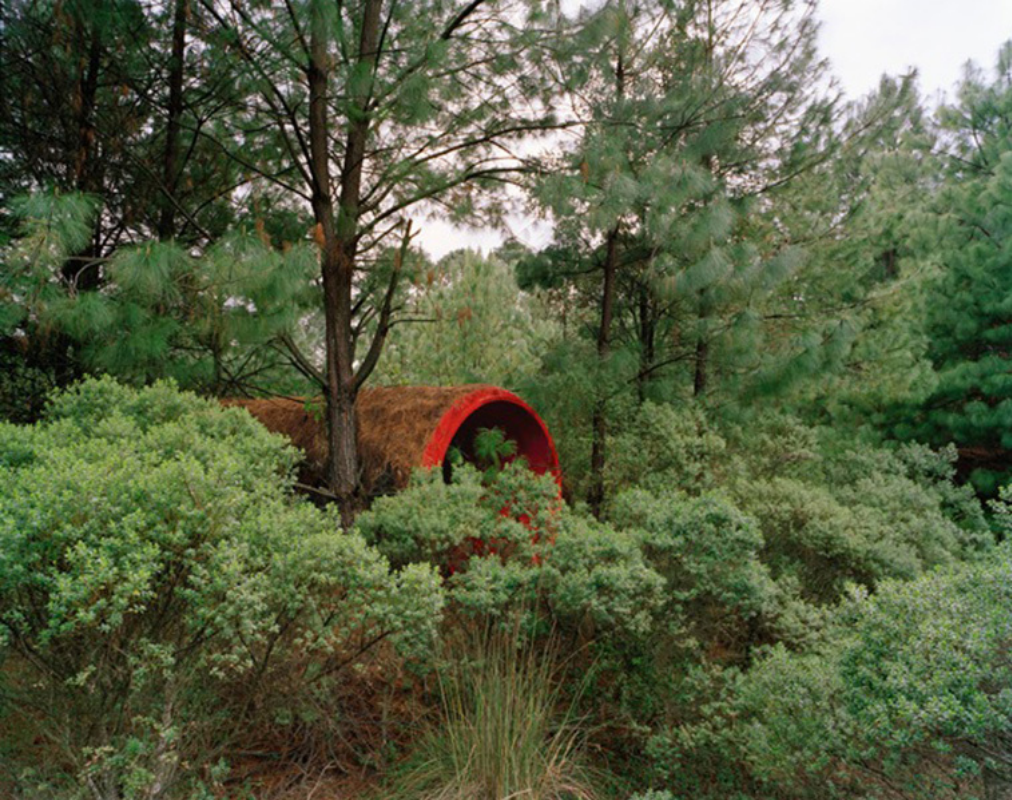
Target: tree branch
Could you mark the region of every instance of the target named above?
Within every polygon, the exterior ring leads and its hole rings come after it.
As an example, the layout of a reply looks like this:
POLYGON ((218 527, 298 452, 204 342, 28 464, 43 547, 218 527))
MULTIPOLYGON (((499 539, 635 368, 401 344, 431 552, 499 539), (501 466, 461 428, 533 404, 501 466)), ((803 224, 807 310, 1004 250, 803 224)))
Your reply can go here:
POLYGON ((394 266, 382 304, 376 331, 374 335, 368 351, 354 377, 354 385, 356 392, 373 371, 377 363, 388 332, 390 327, 390 318, 393 301, 402 266, 412 239, 412 223, 410 219, 406 224, 399 251, 395 257, 394 266))

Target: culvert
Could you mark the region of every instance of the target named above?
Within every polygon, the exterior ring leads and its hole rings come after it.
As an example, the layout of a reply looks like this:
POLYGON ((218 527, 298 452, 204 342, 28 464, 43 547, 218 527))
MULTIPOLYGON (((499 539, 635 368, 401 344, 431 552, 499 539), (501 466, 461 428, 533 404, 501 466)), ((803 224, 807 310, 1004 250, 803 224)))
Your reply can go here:
MULTIPOLYGON (((516 394, 492 385, 466 385, 451 387, 381 387, 361 390, 357 401, 358 437, 363 489, 370 494, 386 494, 406 487, 413 469, 441 467, 448 474, 447 458, 452 448, 456 448, 467 463, 475 461, 474 438, 480 429, 498 429, 517 446, 514 458, 523 458, 532 470, 540 474, 549 473, 560 481, 557 453, 549 431, 537 413, 516 394)), ((270 430, 286 435, 307 456, 300 475, 304 482, 319 485, 325 484, 327 447, 321 402, 284 398, 224 401, 225 405, 242 406, 270 430)))

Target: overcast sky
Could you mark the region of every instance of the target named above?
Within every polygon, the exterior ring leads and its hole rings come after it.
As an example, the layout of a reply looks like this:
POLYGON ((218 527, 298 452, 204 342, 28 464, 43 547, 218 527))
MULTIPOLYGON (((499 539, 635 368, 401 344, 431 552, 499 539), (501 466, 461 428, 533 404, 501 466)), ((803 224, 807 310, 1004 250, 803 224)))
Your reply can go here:
MULTIPOLYGON (((974 60, 991 75, 999 45, 1012 37, 1012 0, 820 0, 820 50, 831 61, 831 68, 848 97, 856 99, 875 89, 882 73, 902 74, 915 67, 918 71, 921 94, 932 105, 937 104, 942 92, 951 94, 967 60, 974 60)), ((458 230, 437 220, 419 221, 421 230, 418 242, 430 255, 437 258, 459 247, 495 248, 504 238, 496 232, 458 230)), ((538 247, 546 245, 550 232, 546 226, 533 218, 514 219, 512 233, 530 246, 538 247)))
POLYGON ((1012 37, 1012 0, 821 0, 819 4, 823 24, 820 33, 821 50, 828 58, 846 93, 852 97, 860 97, 875 88, 882 73, 901 74, 915 66, 918 70, 922 95, 931 99, 939 91, 949 92, 961 76, 963 64, 972 59, 990 72, 1000 45, 1012 37))

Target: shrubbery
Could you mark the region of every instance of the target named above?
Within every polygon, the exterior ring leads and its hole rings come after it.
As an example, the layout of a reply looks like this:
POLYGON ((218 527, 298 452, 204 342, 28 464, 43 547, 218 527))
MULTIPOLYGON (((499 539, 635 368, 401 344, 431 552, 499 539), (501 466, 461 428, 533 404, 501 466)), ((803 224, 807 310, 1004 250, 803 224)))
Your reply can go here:
POLYGON ((822 644, 799 654, 779 645, 768 650, 748 671, 727 676, 706 718, 687 726, 671 726, 651 742, 657 779, 681 797, 727 797, 711 783, 722 779, 749 797, 805 798, 850 797, 895 798, 1001 798, 1012 783, 1012 669, 1008 657, 1012 626, 1012 554, 1005 545, 979 563, 937 570, 912 581, 892 580, 880 586, 874 595, 856 589, 834 616, 822 644))
POLYGON ((559 501, 558 488, 551 476, 538 476, 514 462, 488 479, 466 464, 455 469, 453 482, 447 486, 436 473, 419 472, 408 489, 397 495, 380 499, 356 521, 368 540, 396 564, 423 562, 447 569, 447 594, 458 612, 472 616, 498 616, 511 609, 534 609, 543 606, 560 622, 592 621, 609 629, 648 630, 651 611, 660 607, 662 578, 648 567, 634 537, 571 511, 559 501))
POLYGON ((447 574, 447 593, 458 615, 507 618, 509 608, 522 611, 565 645, 567 683, 590 681, 582 706, 619 771, 627 771, 634 787, 650 780, 676 797, 822 797, 845 793, 872 772, 855 754, 882 736, 866 734, 874 722, 858 718, 846 703, 842 672, 825 654, 847 640, 847 621, 867 607, 852 598, 884 585, 885 597, 932 568, 987 559, 993 536, 972 493, 953 484, 952 454, 909 445, 893 451, 839 439, 784 416, 767 415, 745 431, 729 427, 722 435, 699 415, 645 405, 634 427, 636 440, 648 440, 638 459, 615 456, 611 477, 614 493, 605 522, 552 502, 554 485, 509 467, 488 480, 470 469, 458 469, 452 486, 422 475, 407 492, 380 501, 359 520, 370 541, 397 562, 446 565, 463 546, 472 557, 447 574), (509 508, 553 535, 532 541, 531 530, 501 513, 506 495, 517 499, 509 508), (663 428, 662 435, 650 437, 643 425, 663 428), (630 468, 628 481, 617 470, 622 463, 630 468))
POLYGON ((0 690, 5 730, 19 732, 2 753, 15 793, 36 794, 79 782, 97 798, 150 797, 195 793, 225 773, 215 763, 256 724, 270 725, 313 712, 320 727, 337 724, 313 707, 341 677, 340 672, 386 638, 413 652, 428 649, 444 600, 434 570, 419 564, 392 573, 385 558, 356 534, 342 534, 336 517, 290 496, 290 471, 297 453, 241 411, 227 410, 161 383, 138 391, 101 379, 87 382, 54 398, 44 422, 32 427, 0 426, 0 690))
MULTIPOLYGON (((383 650, 375 669, 420 657, 446 678, 456 656, 435 656, 434 641, 456 642, 478 631, 513 630, 545 690, 532 737, 552 736, 553 704, 601 759, 595 766, 646 798, 956 797, 970 794, 984 774, 996 786, 1008 766, 1011 681, 1007 673, 1009 556, 994 549, 979 503, 952 482, 951 455, 910 445, 891 452, 834 437, 778 415, 721 432, 698 414, 647 405, 637 424, 666 428, 638 460, 615 457, 612 498, 603 521, 561 502, 557 483, 514 462, 484 471, 459 463, 447 485, 437 473, 418 473, 405 492, 378 500, 357 518, 357 533, 342 533, 337 517, 291 495, 291 470, 298 454, 238 409, 226 410, 162 383, 142 391, 95 379, 55 397, 36 426, 0 425, 0 722, 9 731, 0 750, 11 794, 90 792, 95 797, 199 796, 228 775, 227 754, 249 736, 328 740, 346 732, 339 699, 348 668, 383 650)), ((416 701, 445 706, 411 764, 449 744, 463 731, 483 728, 462 712, 502 701, 477 671, 454 702, 419 671, 416 701)), ((471 780, 466 759, 432 779, 459 788, 471 780)), ((1011 516, 997 503, 996 527, 1011 516)))

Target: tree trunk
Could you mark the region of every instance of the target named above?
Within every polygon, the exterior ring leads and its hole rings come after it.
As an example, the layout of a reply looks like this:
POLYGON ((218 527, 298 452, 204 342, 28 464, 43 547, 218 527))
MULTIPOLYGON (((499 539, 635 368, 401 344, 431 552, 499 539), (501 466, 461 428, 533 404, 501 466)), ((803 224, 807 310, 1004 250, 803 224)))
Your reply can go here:
POLYGON ((77 90, 78 112, 77 120, 78 128, 78 138, 74 164, 74 184, 79 191, 89 191, 92 187, 92 151, 95 139, 94 110, 97 96, 98 76, 101 60, 101 42, 98 26, 93 22, 89 42, 87 67, 79 78, 77 90))
POLYGON ((639 372, 636 379, 638 399, 642 404, 646 399, 647 388, 652 376, 652 369, 655 358, 655 325, 650 306, 648 289, 642 283, 639 288, 639 323, 640 357, 639 372))
MULTIPOLYGON (((337 216, 331 187, 327 97, 331 63, 321 24, 311 24, 310 63, 307 72, 309 87, 309 130, 313 197, 312 204, 322 248, 321 259, 326 329, 326 384, 324 388, 327 407, 328 443, 328 482, 340 505, 343 525, 350 526, 354 516, 360 479, 355 404, 360 381, 355 373, 352 290, 357 247, 359 209, 365 152, 370 128, 368 87, 355 97, 356 111, 348 127, 341 176, 337 216)), ((382 0, 368 0, 364 9, 358 57, 359 64, 374 69, 381 17, 382 0)))
POLYGON ((708 376, 707 372, 709 349, 709 343, 704 334, 700 334, 699 338, 696 345, 693 395, 698 398, 705 394, 707 387, 708 376))
MULTIPOLYGON (((588 503, 595 517, 600 517, 604 500, 604 471, 606 460, 606 401, 604 397, 596 399, 592 419, 592 441, 590 487, 588 494, 588 503)), ((610 337, 613 314, 615 281, 617 268, 617 250, 618 226, 608 234, 604 270, 601 305, 601 318, 597 341, 597 354, 601 366, 610 352, 610 337)))
POLYGON ((338 498, 343 526, 348 529, 353 521, 358 501, 359 473, 356 402, 357 392, 340 378, 341 370, 335 359, 328 358, 326 404, 328 443, 328 482, 330 489, 338 498))
POLYGON ((175 197, 178 180, 178 167, 179 139, 183 109, 183 85, 187 20, 190 0, 176 0, 173 23, 172 49, 169 67, 169 94, 167 110, 166 138, 163 158, 161 210, 157 227, 158 238, 163 241, 172 238, 175 234, 175 197))
MULTIPOLYGON (((77 191, 99 194, 101 188, 97 179, 94 161, 94 151, 96 132, 94 117, 101 63, 101 40, 99 26, 92 21, 88 40, 87 65, 79 77, 76 89, 77 119, 78 132, 73 169, 74 187, 77 191)), ((101 276, 94 259, 99 255, 97 245, 97 227, 100 223, 100 215, 96 221, 91 244, 64 264, 62 271, 66 283, 79 292, 98 288, 101 276)), ((79 20, 77 24, 82 36, 88 28, 79 20)))
MULTIPOLYGON (((592 441, 590 483, 588 494, 588 503, 595 517, 600 517, 604 501, 604 471, 606 460, 606 438, 607 432, 606 409, 606 397, 596 398, 592 418, 592 441)), ((607 235, 601 305, 601 318, 597 341, 598 365, 602 367, 610 351, 610 336, 612 323, 617 262, 617 242, 619 226, 617 222, 607 235)), ((620 103, 624 97, 625 59, 620 46, 615 65, 615 96, 620 103)))

